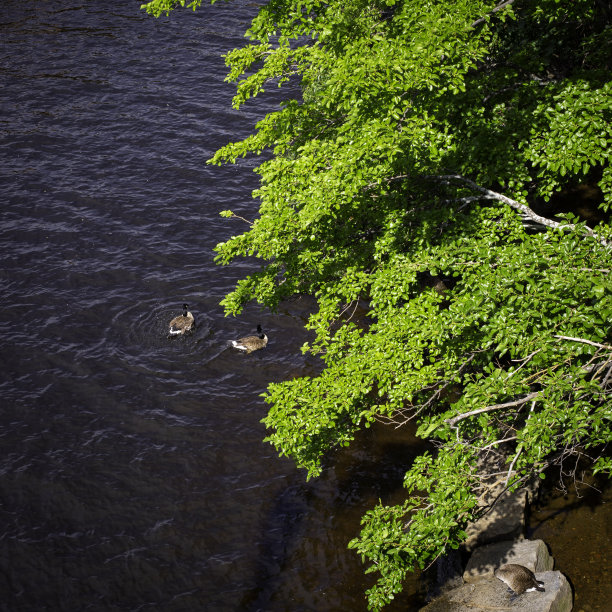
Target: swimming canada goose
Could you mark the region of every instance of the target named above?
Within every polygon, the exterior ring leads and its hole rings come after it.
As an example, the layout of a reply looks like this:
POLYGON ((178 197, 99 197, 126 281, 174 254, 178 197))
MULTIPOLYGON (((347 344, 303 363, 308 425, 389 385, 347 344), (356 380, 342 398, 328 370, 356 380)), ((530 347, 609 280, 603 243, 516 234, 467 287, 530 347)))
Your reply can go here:
POLYGON ((261 325, 257 325, 257 335, 244 337, 237 340, 232 340, 231 343, 234 348, 249 353, 259 349, 263 348, 267 345, 268 339, 267 335, 263 333, 261 325))
POLYGON ((516 595, 520 595, 525 592, 536 591, 544 592, 544 583, 537 580, 533 572, 524 566, 516 564, 507 564, 502 566, 495 572, 495 576, 506 584, 516 595))
POLYGON ((169 335, 182 335, 192 330, 194 323, 194 317, 191 312, 188 312, 188 305, 183 303, 183 314, 172 319, 169 324, 169 335))

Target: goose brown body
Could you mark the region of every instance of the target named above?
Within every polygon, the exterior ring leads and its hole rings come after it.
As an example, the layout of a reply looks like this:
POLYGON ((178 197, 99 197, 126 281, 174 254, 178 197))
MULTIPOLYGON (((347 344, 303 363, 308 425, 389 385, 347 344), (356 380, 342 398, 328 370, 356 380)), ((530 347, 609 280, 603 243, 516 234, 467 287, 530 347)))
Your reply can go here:
POLYGON ((537 580, 533 572, 526 567, 518 564, 507 564, 502 566, 495 572, 495 576, 506 584, 516 595, 520 595, 525 592, 534 591, 545 591, 544 587, 542 582, 537 580))
POLYGON ((262 330, 261 325, 258 325, 257 330, 258 335, 248 336, 235 340, 231 341, 232 346, 237 349, 247 353, 247 354, 259 349, 264 348, 268 342, 268 337, 262 330))
POLYGON ((191 312, 188 311, 188 305, 183 303, 183 314, 175 317, 169 322, 169 335, 182 335, 192 330, 194 323, 194 317, 191 312))

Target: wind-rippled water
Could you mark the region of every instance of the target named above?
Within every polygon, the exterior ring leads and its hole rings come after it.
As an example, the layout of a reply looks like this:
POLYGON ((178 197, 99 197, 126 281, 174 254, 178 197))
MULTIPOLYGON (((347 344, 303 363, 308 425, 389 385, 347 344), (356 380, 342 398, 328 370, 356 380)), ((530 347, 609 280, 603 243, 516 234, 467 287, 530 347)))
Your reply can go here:
MULTIPOLYGON (((365 610, 363 592, 371 582, 347 542, 358 533, 361 514, 378 500, 401 495, 401 479, 416 450, 410 439, 376 429, 365 434, 352 449, 335 456, 320 479, 310 482, 262 440, 266 433, 260 421, 267 410, 260 396, 269 382, 317 372, 318 362, 301 354, 304 321, 311 303, 295 300, 275 314, 250 306, 238 320, 225 318, 218 302, 256 264, 245 262, 222 268, 213 264, 213 246, 241 229, 240 222, 219 218, 219 210, 231 209, 249 219, 256 215, 254 161, 223 169, 204 164, 219 146, 247 135, 256 120, 274 108, 274 99, 256 101, 240 112, 230 109, 234 87, 223 82, 227 70, 220 55, 240 43, 257 6, 242 0, 155 20, 139 11, 140 0, 4 0, 0 17, 0 152, 1 220, 0 329, 2 333, 0 380, 0 609, 4 611, 57 610, 365 610), (228 339, 252 333, 260 322, 270 337, 269 347, 247 357, 228 349, 228 339), (196 316, 197 329, 190 337, 167 339, 167 321, 179 313, 185 301, 196 316)), ((418 609, 416 582, 396 605, 399 610, 418 609)))
MULTIPOLYGON (((212 611, 365 611, 364 590, 371 584, 357 555, 345 546, 358 532, 361 515, 380 499, 391 503, 402 498, 401 479, 419 446, 408 434, 373 427, 347 450, 331 456, 321 478, 311 482, 263 441, 265 405, 260 396, 268 383, 318 372, 317 360, 302 355, 303 323, 312 305, 305 299, 292 301, 275 314, 250 306, 239 319, 225 319, 218 301, 257 264, 239 261, 228 267, 214 266, 213 246, 243 229, 239 221, 219 218, 219 211, 230 209, 250 220, 256 215, 254 161, 234 167, 210 167, 205 162, 219 146, 247 135, 255 121, 276 106, 274 97, 254 100, 239 112, 230 108, 234 87, 223 82, 227 70, 220 55, 240 44, 257 5, 241 0, 155 20, 139 11, 140 0, 3 0, 0 16, 0 471, 0 609, 4 612, 111 610, 212 611), (260 322, 271 337, 267 349, 247 356, 229 350, 227 340, 253 332, 260 322), (190 337, 167 339, 167 323, 188 302, 198 325, 190 337)), ((558 537, 547 533, 563 569, 572 558, 572 580, 584 611, 607 610, 606 589, 592 589, 607 579, 609 544, 604 509, 594 508, 591 520, 565 518, 558 537), (596 544, 588 559, 580 542, 596 544)), ((421 603, 417 578, 410 578, 405 591, 388 610, 417 610, 421 603)))

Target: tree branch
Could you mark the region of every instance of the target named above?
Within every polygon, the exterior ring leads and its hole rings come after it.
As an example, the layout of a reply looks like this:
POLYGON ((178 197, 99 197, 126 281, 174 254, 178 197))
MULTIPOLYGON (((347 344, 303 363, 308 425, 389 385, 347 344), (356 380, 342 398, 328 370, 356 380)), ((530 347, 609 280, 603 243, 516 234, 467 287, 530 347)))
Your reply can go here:
MULTIPOLYGON (((446 181, 453 180, 461 181, 469 186, 473 189, 482 193, 488 199, 496 200, 504 203, 519 211, 524 215, 536 223, 555 229, 560 229, 573 230, 578 227, 574 224, 564 224, 539 215, 525 205, 504 195, 479 185, 475 182, 461 175, 441 175, 434 178, 446 181)), ((584 231, 589 235, 597 240, 609 249, 612 244, 589 228, 584 226, 584 231)), ((469 197, 460 200, 468 202, 475 198, 469 197)))
MULTIPOLYGON (((505 0, 498 5, 492 9, 488 15, 490 15, 501 10, 507 6, 511 5, 515 0, 505 0)), ((471 24, 471 27, 474 27, 484 22, 486 18, 484 17, 478 19, 471 24)))
POLYGON ((587 344, 598 348, 607 349, 611 349, 612 351, 612 346, 598 343, 588 340, 574 337, 570 337, 561 335, 556 335, 553 337, 560 339, 587 344))
MULTIPOLYGON (((504 487, 507 487, 513 471, 515 464, 522 452, 524 447, 520 443, 520 447, 517 452, 512 461, 508 471, 504 485, 504 487)), ((534 410, 536 402, 535 399, 532 402, 529 414, 527 418, 527 423, 529 420, 534 410)), ((525 426, 526 428, 527 424, 526 422, 525 426)))
POLYGON ((492 447, 497 445, 511 441, 517 440, 517 436, 514 436, 506 438, 498 440, 497 440, 479 449, 481 451, 487 450, 492 447))
POLYGON ((221 216, 228 218, 238 219, 243 221, 252 226, 253 224, 254 223, 241 216, 236 214, 231 211, 222 211, 221 216))
MULTIPOLYGON (((440 385, 434 385, 434 392, 425 403, 407 408, 401 409, 396 412, 393 417, 377 417, 377 420, 386 424, 393 424, 396 429, 405 425, 412 420, 438 399, 447 388, 453 383, 453 379, 442 380, 440 385), (403 420, 395 419, 395 414, 401 416, 403 420)), ((460 375, 476 356, 477 351, 473 353, 462 363, 457 372, 460 375)), ((430 390, 426 388, 425 390, 430 390)))
POLYGON ((445 423, 452 427, 458 422, 475 415, 501 409, 516 406, 522 405, 536 398, 539 394, 539 392, 534 392, 521 399, 501 404, 498 404, 478 409, 458 415, 450 419, 446 419, 445 423))

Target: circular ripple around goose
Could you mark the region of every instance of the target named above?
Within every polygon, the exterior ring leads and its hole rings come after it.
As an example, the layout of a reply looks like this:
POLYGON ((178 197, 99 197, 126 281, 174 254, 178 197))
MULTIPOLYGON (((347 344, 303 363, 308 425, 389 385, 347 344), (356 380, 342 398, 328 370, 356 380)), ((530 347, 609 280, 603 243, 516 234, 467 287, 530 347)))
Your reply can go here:
POLYGON ((104 342, 112 354, 128 361, 130 365, 147 369, 151 366, 158 371, 161 363, 165 371, 172 372, 178 354, 187 358, 197 353, 205 353, 210 341, 212 322, 208 315, 193 310, 195 318, 195 327, 193 331, 183 336, 169 337, 168 326, 171 319, 180 313, 180 308, 152 300, 147 303, 139 302, 120 311, 111 319, 105 334, 104 342))

